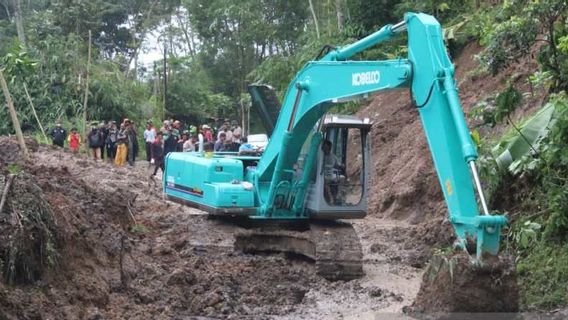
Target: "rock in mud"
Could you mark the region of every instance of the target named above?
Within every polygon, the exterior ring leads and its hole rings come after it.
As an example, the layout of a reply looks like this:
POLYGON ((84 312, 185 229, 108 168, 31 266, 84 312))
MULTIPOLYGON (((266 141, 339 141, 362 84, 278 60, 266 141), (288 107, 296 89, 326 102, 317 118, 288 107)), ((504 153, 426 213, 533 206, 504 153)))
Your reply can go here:
POLYGON ((512 259, 508 257, 488 257, 480 264, 473 264, 469 256, 463 253, 437 254, 433 256, 423 277, 421 287, 413 305, 407 310, 414 316, 425 318, 452 318, 452 314, 465 313, 514 313, 519 311, 519 294, 516 280, 517 280, 514 264, 512 259))
POLYGON ((181 268, 173 271, 169 278, 167 282, 169 286, 170 285, 192 285, 196 283, 196 277, 194 273, 188 268, 181 268))

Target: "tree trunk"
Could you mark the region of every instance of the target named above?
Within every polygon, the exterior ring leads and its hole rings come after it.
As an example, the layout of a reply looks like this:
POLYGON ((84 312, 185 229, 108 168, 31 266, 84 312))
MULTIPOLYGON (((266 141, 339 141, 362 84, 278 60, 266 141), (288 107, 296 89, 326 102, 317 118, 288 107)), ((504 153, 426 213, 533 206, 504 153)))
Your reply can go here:
POLYGON ((16 132, 16 135, 20 145, 20 147, 23 153, 23 157, 26 161, 28 157, 28 152, 23 136, 20 125, 14 105, 5 79, 3 73, 2 69, 0 69, 0 84, 2 88, 7 104, 14 128, 16 132))
POLYGON ((320 37, 319 25, 318 22, 317 17, 313 4, 313 0, 309 0, 309 4, 311 13, 314 21, 314 24, 316 29, 316 33, 318 40, 320 37))
POLYGON ((26 83, 24 82, 23 84, 24 90, 31 108, 33 112, 33 114, 39 126, 46 143, 50 142, 49 141, 47 137, 44 129, 41 123, 37 114, 30 95, 28 91, 26 83))
MULTIPOLYGON (((128 78, 130 74, 130 65, 134 59, 135 60, 137 61, 140 47, 142 43, 143 42, 148 28, 144 27, 144 19, 141 23, 142 30, 143 30, 140 37, 140 41, 136 41, 135 37, 133 32, 133 37, 135 41, 135 46, 134 51, 130 57, 126 66, 125 78, 128 78)), ((146 14, 144 15, 146 18, 150 16, 155 6, 158 1, 154 1, 151 5, 146 14)), ((138 63, 135 63, 135 68, 137 64, 138 63)), ((137 28, 132 28, 135 29, 137 28)))
POLYGON ((26 39, 24 31, 23 22, 23 20, 21 8, 21 0, 13 0, 14 10, 14 15, 16 26, 18 37, 19 40, 22 45, 26 46, 26 39))
POLYGON ((86 81, 84 98, 83 107, 83 135, 85 140, 83 141, 86 141, 87 135, 86 131, 87 125, 87 108, 88 104, 89 84, 90 71, 91 55, 91 30, 89 30, 88 35, 89 35, 88 50, 88 57, 86 73, 86 81))
POLYGON ((336 10, 337 18, 338 30, 339 32, 343 32, 344 29, 345 17, 343 10, 342 4, 342 0, 336 0, 336 10))
POLYGON ((178 23, 182 31, 187 44, 188 50, 191 57, 194 58, 196 53, 195 42, 193 38, 193 34, 190 29, 189 31, 190 26, 189 24, 185 24, 183 21, 182 17, 178 12, 176 15, 178 23))
POLYGON ((0 6, 1 4, 4 8, 7 16, 9 19, 11 16, 11 14, 9 8, 9 4, 7 3, 0 3, 0 6))

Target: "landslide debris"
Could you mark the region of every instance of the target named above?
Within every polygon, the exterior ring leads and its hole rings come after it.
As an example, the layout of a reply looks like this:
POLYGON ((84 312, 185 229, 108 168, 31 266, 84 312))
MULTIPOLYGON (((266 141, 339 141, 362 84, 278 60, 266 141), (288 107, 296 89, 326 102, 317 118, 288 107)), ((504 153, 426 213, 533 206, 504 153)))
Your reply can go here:
POLYGON ((471 313, 515 313, 519 311, 519 293, 515 268, 513 260, 509 257, 503 255, 499 257, 486 257, 481 264, 474 264, 469 256, 464 253, 438 253, 433 256, 423 276, 421 287, 412 307, 408 309, 409 313, 420 318, 453 318, 457 315, 471 313))
POLYGON ((287 259, 284 255, 250 255, 235 253, 232 247, 233 233, 238 227, 189 213, 192 209, 170 204, 162 200, 160 189, 149 183, 147 166, 142 163, 133 168, 116 168, 109 164, 93 161, 50 146, 36 146, 27 162, 18 157, 19 149, 14 139, 0 138, 0 192, 4 189, 7 179, 12 179, 0 217, 0 319, 149 319, 166 319, 199 316, 213 317, 282 315, 292 312, 313 287, 324 284, 325 280, 317 276, 312 263, 287 259))

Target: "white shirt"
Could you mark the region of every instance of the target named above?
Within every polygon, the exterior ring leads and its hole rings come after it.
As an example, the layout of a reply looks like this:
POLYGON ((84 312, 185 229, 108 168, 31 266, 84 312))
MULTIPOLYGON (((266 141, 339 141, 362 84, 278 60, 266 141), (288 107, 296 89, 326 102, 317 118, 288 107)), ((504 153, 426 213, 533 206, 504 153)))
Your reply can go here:
POLYGON ((339 162, 337 157, 335 154, 331 153, 327 155, 324 155, 324 178, 328 180, 332 180, 336 178, 336 168, 339 162))
POLYGON ((146 142, 153 143, 155 139, 156 133, 154 129, 155 128, 150 128, 152 129, 146 129, 144 132, 144 138, 146 142))

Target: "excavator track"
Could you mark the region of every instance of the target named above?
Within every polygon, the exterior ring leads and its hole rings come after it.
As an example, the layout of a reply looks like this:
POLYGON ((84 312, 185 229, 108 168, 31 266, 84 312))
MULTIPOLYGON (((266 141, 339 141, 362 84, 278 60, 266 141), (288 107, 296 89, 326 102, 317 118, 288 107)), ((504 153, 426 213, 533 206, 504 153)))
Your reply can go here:
POLYGON ((352 280, 363 276, 362 260, 363 256, 362 249, 359 239, 352 225, 344 222, 330 221, 310 222, 309 229, 304 231, 263 228, 250 229, 237 234, 235 238, 235 249, 246 253, 263 252, 280 252, 301 255, 315 262, 316 273, 329 280, 352 280))

